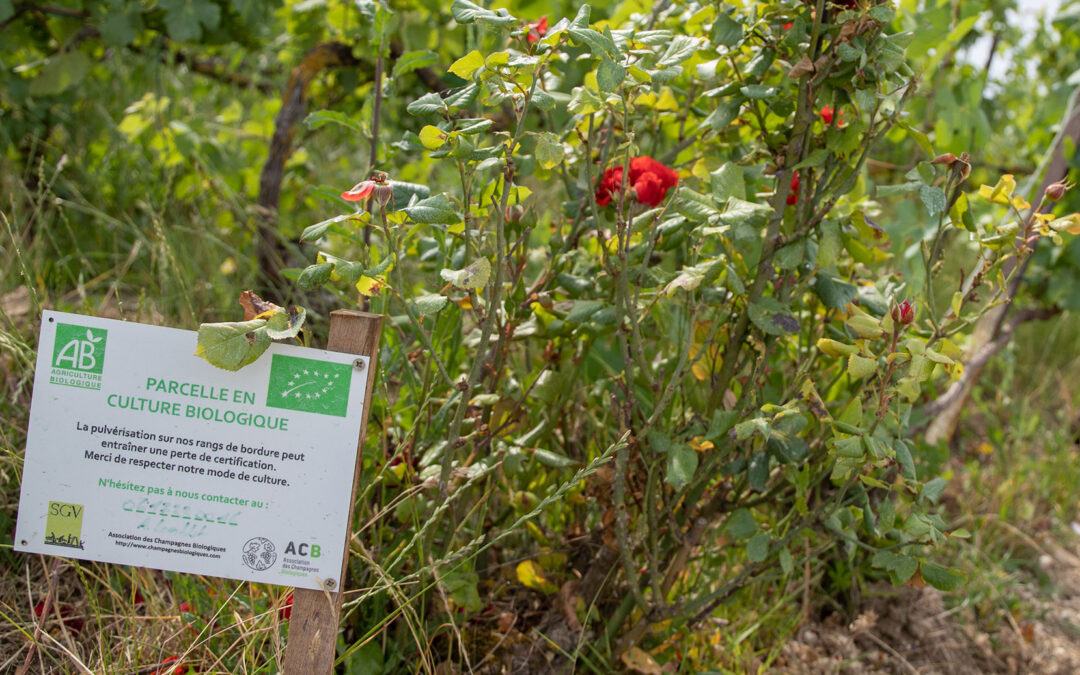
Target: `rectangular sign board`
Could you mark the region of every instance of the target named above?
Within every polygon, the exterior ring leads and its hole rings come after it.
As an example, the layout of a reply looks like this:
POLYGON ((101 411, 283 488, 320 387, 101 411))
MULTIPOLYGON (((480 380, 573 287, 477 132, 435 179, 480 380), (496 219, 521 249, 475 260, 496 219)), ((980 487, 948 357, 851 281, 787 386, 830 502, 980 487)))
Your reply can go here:
POLYGON ((369 358, 274 343, 258 360, 234 373, 218 369, 195 355, 196 332, 45 311, 42 320, 14 548, 22 551, 312 589, 336 586, 342 565, 358 439, 362 422, 369 358))

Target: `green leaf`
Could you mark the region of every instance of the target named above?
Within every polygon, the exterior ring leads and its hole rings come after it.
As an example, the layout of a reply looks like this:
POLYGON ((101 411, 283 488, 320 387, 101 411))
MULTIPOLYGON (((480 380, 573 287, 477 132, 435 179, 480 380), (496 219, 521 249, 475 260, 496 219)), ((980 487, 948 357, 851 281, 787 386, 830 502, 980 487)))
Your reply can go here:
POLYGON ((5 21, 14 15, 14 8, 11 0, 0 0, 0 22, 5 21))
POLYGON ((701 126, 708 126, 715 131, 720 131, 728 127, 731 123, 738 115, 741 109, 742 104, 741 100, 724 102, 717 106, 702 123, 701 126))
POLYGON ((440 271, 441 278, 459 288, 469 290, 480 290, 486 285, 491 273, 491 265, 487 258, 482 257, 476 260, 462 270, 455 270, 444 269, 440 271))
POLYGON ((727 162, 710 174, 710 186, 713 199, 717 204, 721 204, 732 197, 745 201, 745 183, 742 168, 731 162, 727 162))
POLYGON ((486 118, 466 118, 457 121, 456 133, 467 135, 475 135, 481 133, 494 125, 494 121, 486 118))
POLYGON ((766 532, 759 532, 751 538, 747 544, 746 549, 748 559, 754 562, 760 562, 766 559, 772 539, 770 535, 766 532))
POLYGON ((739 539, 748 539, 758 532, 758 526, 754 518, 746 508, 741 508, 731 513, 724 525, 725 530, 731 535, 739 539))
POLYGON ((790 310, 775 299, 770 297, 763 297, 756 303, 751 304, 748 311, 750 319, 758 329, 767 334, 774 335, 783 335, 798 332, 799 324, 796 318, 790 314, 790 310))
POLYGON ((784 573, 790 575, 794 569, 794 561, 792 555, 786 546, 779 551, 779 562, 784 573))
POLYGON ((538 109, 544 111, 548 111, 554 109, 556 105, 556 99, 550 94, 541 89, 537 88, 533 92, 531 100, 533 105, 538 109))
POLYGON ((928 481, 923 485, 919 495, 919 498, 930 502, 936 504, 947 486, 947 481, 943 478, 939 476, 928 481))
POLYGON ((545 170, 550 170, 562 162, 564 155, 564 148, 555 135, 549 132, 546 132, 537 134, 537 142, 535 150, 535 157, 538 164, 545 170))
POLYGON ((425 50, 421 51, 412 51, 404 53, 396 61, 392 73, 393 78, 397 78, 412 71, 432 65, 438 60, 438 56, 432 51, 425 50))
POLYGON ((451 12, 458 23, 465 24, 475 22, 496 26, 507 26, 520 23, 518 19, 509 14, 507 9, 489 10, 467 0, 453 0, 451 7, 451 12))
POLYGON ((923 562, 921 566, 921 574, 924 580, 936 589, 944 591, 951 591, 956 589, 963 583, 964 579, 963 575, 951 569, 932 562, 923 562))
POLYGON ((413 222, 423 224, 436 224, 451 225, 462 221, 462 217, 456 210, 454 206, 445 193, 440 193, 417 202, 403 209, 408 216, 413 222))
POLYGON ((267 319, 267 336, 273 340, 282 340, 294 338, 298 335, 306 319, 306 308, 295 306, 291 311, 280 307, 267 319))
POLYGON ((414 196, 420 200, 427 199, 430 195, 430 189, 424 185, 406 182, 396 181, 389 181, 393 191, 391 205, 399 205, 401 206, 409 204, 414 196))
POLYGON ((203 324, 199 327, 195 354, 216 367, 231 371, 235 371, 255 361, 272 343, 267 331, 265 319, 257 319, 252 321, 203 324))
POLYGON ((601 61, 597 71, 597 82, 601 91, 606 92, 612 92, 616 91, 626 78, 627 73, 627 69, 619 65, 611 59, 605 56, 601 61))
POLYGON ((721 11, 714 21, 711 34, 712 42, 717 45, 730 47, 736 44, 742 38, 743 32, 743 26, 721 11))
POLYGON ((479 92, 479 87, 475 82, 451 92, 444 100, 445 105, 452 109, 461 109, 471 106, 479 92))
POLYGON ((945 210, 946 206, 946 196, 943 190, 939 187, 927 185, 922 185, 919 190, 920 198, 926 207, 931 217, 935 216, 945 210))
POLYGON ((856 379, 867 377, 873 374, 877 371, 877 362, 875 359, 867 358, 854 354, 850 354, 848 360, 847 373, 856 379))
POLYGON ((918 569, 920 563, 917 559, 907 556, 902 556, 898 555, 894 561, 887 568, 890 574, 890 577, 894 584, 902 584, 907 582, 915 573, 918 569))
POLYGON ((824 220, 820 227, 818 252, 816 262, 819 267, 824 268, 831 268, 836 264, 842 245, 840 234, 839 225, 836 221, 828 220, 824 220))
POLYGON ((90 66, 90 61, 86 54, 77 50, 51 56, 40 73, 31 83, 29 87, 29 93, 33 96, 46 96, 59 94, 71 87, 78 84, 85 78, 90 66))
POLYGON ((757 451, 751 455, 748 465, 747 472, 747 479, 752 489, 759 491, 764 491, 768 479, 770 459, 768 454, 764 451, 757 451))
POLYGON ((616 56, 618 51, 611 37, 589 28, 589 23, 591 8, 587 3, 580 7, 576 16, 567 29, 568 36, 575 42, 586 45, 594 56, 598 57, 603 55, 616 56))
POLYGON ((218 27, 220 16, 220 9, 218 5, 210 0, 159 0, 158 5, 166 12, 164 21, 170 37, 177 42, 196 41, 202 38, 204 30, 212 30, 218 27))
POLYGON ((449 301, 447 297, 439 294, 426 294, 415 298, 411 301, 415 310, 422 316, 437 314, 447 305, 449 301))
POLYGON ((673 445, 668 453, 667 468, 664 481, 677 488, 681 488, 692 479, 698 467, 699 458, 696 451, 687 445, 682 443, 673 445))
POLYGON ((484 66, 484 58, 478 50, 473 51, 457 60, 449 67, 448 71, 468 81, 481 68, 484 66))
POLYGON ((438 112, 446 112, 447 106, 440 95, 435 92, 430 92, 406 105, 407 112, 415 116, 420 116, 429 115, 438 112))
POLYGON ((757 229, 763 227, 772 213, 772 208, 766 205, 746 201, 732 196, 728 201, 727 209, 721 215, 719 219, 721 223, 729 225, 734 229, 741 226, 757 229))
POLYGON ((676 35, 670 42, 666 50, 659 60, 659 65, 665 67, 677 65, 690 58, 701 46, 701 41, 697 38, 684 35, 676 35))
POLYGON ((604 308, 605 302, 594 300, 575 300, 565 319, 568 323, 581 324, 587 322, 591 317, 604 308))
POLYGON ((319 288, 330 281, 332 273, 334 269, 334 264, 324 262, 311 265, 304 269, 301 273, 296 282, 297 286, 303 290, 314 290, 319 288))
POLYGON ((311 113, 304 120, 305 125, 310 129, 317 129, 327 124, 337 124, 345 127, 359 134, 366 134, 367 132, 363 125, 340 111, 322 110, 311 113))
POLYGON ((780 91, 780 87, 761 85, 749 85, 740 88, 740 92, 747 98, 753 100, 764 100, 774 97, 780 91))
MULTIPOLYGON (((827 273, 819 272, 816 279, 814 289, 816 294, 827 307, 834 309, 842 309, 850 302, 854 300, 858 292, 854 285, 843 281, 827 273)), ((821 250, 819 247, 819 256, 821 250)))

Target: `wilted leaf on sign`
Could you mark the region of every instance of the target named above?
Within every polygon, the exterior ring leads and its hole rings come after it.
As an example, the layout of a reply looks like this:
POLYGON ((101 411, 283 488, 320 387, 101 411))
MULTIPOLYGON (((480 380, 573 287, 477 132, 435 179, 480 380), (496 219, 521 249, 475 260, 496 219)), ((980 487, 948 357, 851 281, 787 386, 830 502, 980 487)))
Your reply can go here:
POLYGON ((516 568, 516 574, 519 582, 529 588, 546 593, 554 593, 558 590, 553 583, 546 579, 544 575, 544 571, 540 565, 532 560, 527 560, 518 564, 516 568))
POLYGON ((279 307, 267 318, 267 336, 274 340, 282 340, 297 337, 306 319, 306 309, 295 305, 289 311, 279 307))
POLYGON ((280 308, 276 304, 263 300, 250 289, 241 293, 238 301, 244 310, 243 320, 248 321, 258 318, 267 318, 280 308))
POLYGON ((195 354, 217 367, 231 371, 235 371, 253 362, 272 344, 266 328, 267 321, 262 318, 250 321, 203 324, 199 326, 197 347, 195 354))
POLYGON ((440 272, 441 278, 456 287, 467 290, 480 290, 486 285, 491 273, 491 266, 487 258, 480 258, 463 269, 458 271, 444 269, 440 272))

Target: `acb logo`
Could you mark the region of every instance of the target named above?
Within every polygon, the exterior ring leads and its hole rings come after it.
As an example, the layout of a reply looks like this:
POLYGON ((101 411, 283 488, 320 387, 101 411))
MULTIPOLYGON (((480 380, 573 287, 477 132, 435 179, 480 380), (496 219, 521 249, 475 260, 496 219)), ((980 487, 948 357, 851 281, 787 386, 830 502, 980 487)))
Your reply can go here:
POLYGON ((57 325, 52 364, 53 368, 60 368, 88 373, 101 374, 103 369, 107 330, 61 323, 57 325))
POLYGON ((290 541, 285 549, 285 555, 298 555, 304 557, 318 558, 321 557, 321 546, 316 544, 301 543, 297 544, 290 541))

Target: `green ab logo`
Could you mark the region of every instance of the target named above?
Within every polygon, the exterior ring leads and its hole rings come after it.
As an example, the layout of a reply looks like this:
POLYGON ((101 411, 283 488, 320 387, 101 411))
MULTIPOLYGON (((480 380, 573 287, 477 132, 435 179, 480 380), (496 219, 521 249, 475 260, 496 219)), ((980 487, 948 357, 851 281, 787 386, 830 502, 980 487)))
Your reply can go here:
POLYGON ((105 329, 57 323, 49 383, 86 389, 101 390, 107 332, 105 329))
POLYGON ((105 345, 107 330, 97 329, 67 324, 57 324, 52 367, 101 374, 103 369, 105 345))

